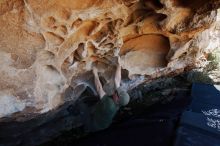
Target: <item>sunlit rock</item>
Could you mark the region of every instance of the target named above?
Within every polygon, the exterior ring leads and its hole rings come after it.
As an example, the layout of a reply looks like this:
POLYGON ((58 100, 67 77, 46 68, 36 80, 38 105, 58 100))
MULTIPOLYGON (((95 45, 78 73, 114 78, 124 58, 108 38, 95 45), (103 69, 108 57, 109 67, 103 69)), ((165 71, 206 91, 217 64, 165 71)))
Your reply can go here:
MULTIPOLYGON (((87 87, 91 88, 96 95, 93 83, 93 77, 91 73, 92 66, 96 64, 104 83, 104 88, 110 90, 113 86, 114 71, 117 63, 117 56, 121 55, 121 64, 124 71, 122 84, 125 89, 129 90, 142 83, 164 76, 176 75, 188 70, 199 67, 203 67, 207 62, 206 55, 219 46, 219 38, 217 30, 219 30, 219 15, 217 15, 217 9, 220 2, 216 0, 197 0, 193 1, 175 0, 162 0, 158 1, 150 0, 81 0, 0 0, 0 113, 0 117, 11 116, 16 119, 18 115, 37 114, 41 114, 54 109, 70 101, 74 102, 87 87), (13 116, 16 113, 20 114, 13 116)), ((27 115, 25 119, 30 118, 27 115)))

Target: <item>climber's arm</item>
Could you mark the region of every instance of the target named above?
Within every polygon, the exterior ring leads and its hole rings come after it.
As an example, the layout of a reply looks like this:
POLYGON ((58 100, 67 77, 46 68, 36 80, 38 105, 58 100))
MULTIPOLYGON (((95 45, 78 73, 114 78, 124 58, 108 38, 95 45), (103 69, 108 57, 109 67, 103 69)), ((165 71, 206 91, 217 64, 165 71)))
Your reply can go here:
POLYGON ((118 57, 118 64, 116 69, 115 78, 115 87, 118 88, 120 87, 121 79, 121 68, 120 61, 120 57, 118 57))
POLYGON ((93 69, 94 78, 96 89, 99 95, 100 99, 106 94, 102 87, 102 85, 99 79, 98 73, 96 68, 94 66, 93 69))

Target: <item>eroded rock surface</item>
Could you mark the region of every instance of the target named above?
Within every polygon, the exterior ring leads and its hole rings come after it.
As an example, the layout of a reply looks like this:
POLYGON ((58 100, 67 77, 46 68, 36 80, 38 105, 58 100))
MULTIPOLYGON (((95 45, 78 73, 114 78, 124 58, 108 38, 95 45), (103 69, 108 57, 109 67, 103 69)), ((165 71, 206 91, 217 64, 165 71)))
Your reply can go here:
POLYGON ((88 85, 95 92, 93 85, 93 78, 91 73, 92 65, 96 65, 105 84, 105 89, 110 89, 113 85, 112 81, 117 60, 116 56, 121 55, 121 64, 124 70, 123 82, 122 85, 128 90, 144 82, 152 80, 159 77, 177 74, 186 70, 202 66, 206 60, 206 54, 219 46, 219 41, 214 45, 210 42, 217 37, 212 34, 218 31, 215 24, 219 23, 217 9, 220 4, 219 0, 196 0, 192 1, 175 0, 72 0, 0 0, 0 112, 0 117, 7 117, 16 112, 15 117, 19 117, 15 120, 24 120, 31 117, 27 116, 19 119, 20 115, 29 115, 39 113, 43 113, 56 108, 66 102, 75 101, 88 85))

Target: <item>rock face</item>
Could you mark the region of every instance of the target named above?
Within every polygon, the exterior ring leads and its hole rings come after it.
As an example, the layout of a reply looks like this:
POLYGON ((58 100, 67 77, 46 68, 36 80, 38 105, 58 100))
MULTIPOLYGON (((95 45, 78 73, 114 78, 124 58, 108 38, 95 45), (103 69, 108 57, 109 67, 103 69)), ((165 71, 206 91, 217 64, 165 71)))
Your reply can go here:
POLYGON ((11 116, 18 120, 24 120, 30 118, 27 115, 38 114, 43 113, 56 108, 66 102, 75 101, 88 85, 95 92, 93 85, 93 78, 91 74, 92 65, 96 65, 105 83, 104 87, 107 89, 113 86, 112 80, 114 76, 114 72, 116 63, 116 57, 120 54, 122 67, 125 73, 122 85, 128 90, 142 83, 162 76, 166 76, 172 74, 177 74, 186 70, 202 66, 206 60, 206 54, 217 47, 219 47, 219 39, 215 45, 209 43, 216 37, 213 33, 218 31, 215 26, 219 22, 217 18, 217 10, 220 4, 219 0, 196 0, 192 1, 175 0, 71 0, 0 0, 0 112, 0 117, 6 117, 11 116), (18 118, 24 114, 26 118, 18 118))

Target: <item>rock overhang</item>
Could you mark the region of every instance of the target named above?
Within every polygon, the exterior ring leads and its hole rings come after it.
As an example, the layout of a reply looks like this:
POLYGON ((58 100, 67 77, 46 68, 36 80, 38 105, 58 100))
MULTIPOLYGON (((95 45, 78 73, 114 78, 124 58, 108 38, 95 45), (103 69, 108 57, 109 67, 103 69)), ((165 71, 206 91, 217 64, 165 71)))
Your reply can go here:
POLYGON ((1 117, 7 116, 14 112, 20 111, 24 114, 29 113, 42 113, 54 109, 68 101, 77 99, 86 86, 90 87, 95 91, 93 86, 91 73, 92 65, 96 65, 105 83, 105 89, 112 87, 113 74, 117 60, 117 56, 121 55, 121 66, 129 73, 123 77, 131 81, 122 83, 126 89, 130 89, 145 81, 171 74, 178 74, 188 68, 194 68, 203 64, 206 59, 205 54, 214 49, 208 42, 214 37, 213 33, 217 18, 217 9, 219 6, 219 1, 195 1, 191 2, 180 0, 162 0, 158 1, 152 0, 110 0, 106 1, 100 0, 73 1, 67 0, 64 1, 58 0, 51 1, 47 0, 2 0, 0 3, 0 52, 1 76, 0 81, 1 103, 5 103, 2 109, 1 117))

